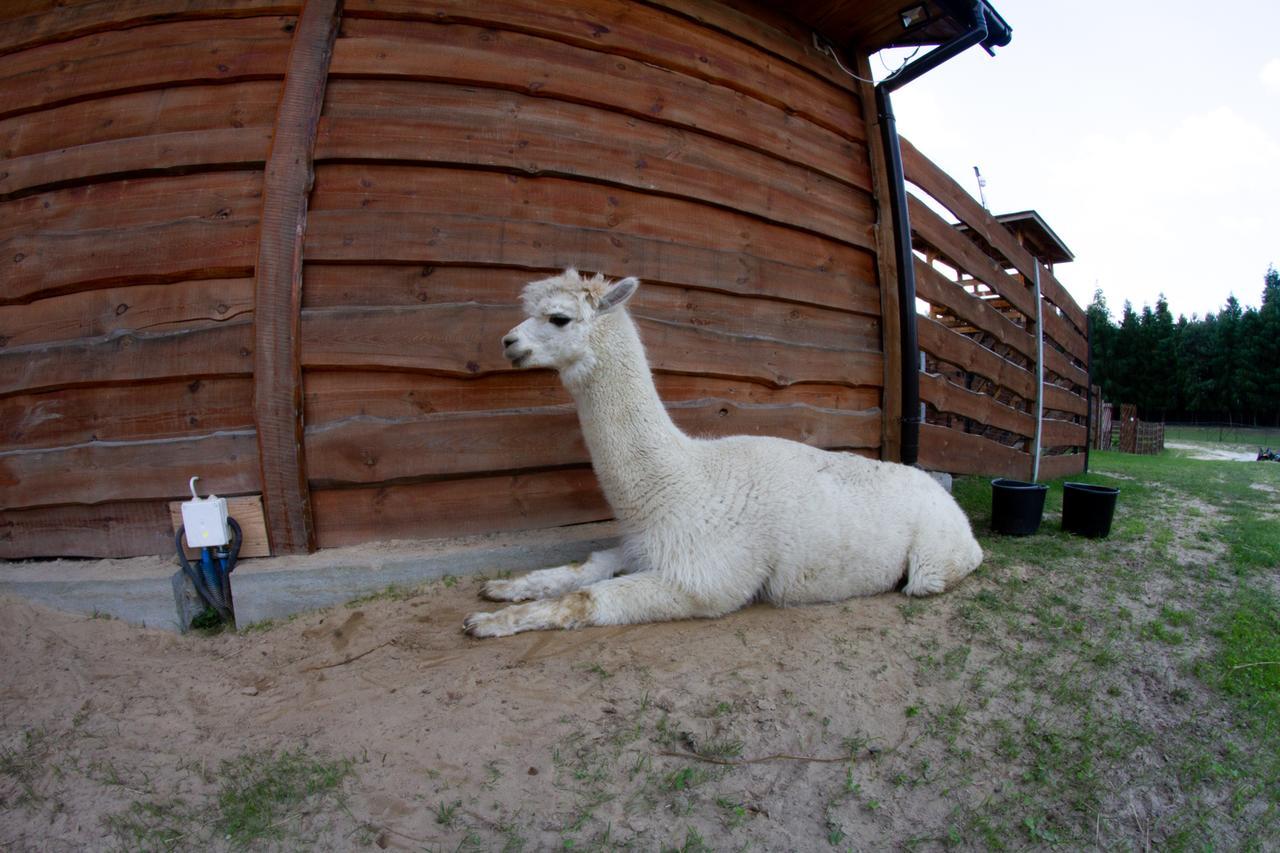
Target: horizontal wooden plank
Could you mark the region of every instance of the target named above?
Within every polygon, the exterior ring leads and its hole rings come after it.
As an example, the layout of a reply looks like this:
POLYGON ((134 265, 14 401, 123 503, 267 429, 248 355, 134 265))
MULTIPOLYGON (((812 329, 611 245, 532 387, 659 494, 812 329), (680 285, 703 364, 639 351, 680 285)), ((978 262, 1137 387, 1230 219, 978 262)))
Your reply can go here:
MULTIPOLYGON (((577 414, 571 405, 541 409, 439 414, 395 421, 358 417, 306 429, 307 478, 319 487, 356 483, 375 483, 418 478, 436 478, 491 471, 543 468, 590 463, 590 456, 581 437, 577 414)), ((818 409, 801 405, 743 405, 725 400, 703 399, 671 403, 667 406, 675 423, 687 433, 703 437, 746 434, 778 436, 822 447, 872 447, 878 445, 880 428, 879 409, 856 412, 818 409)))
POLYGON ((0 350, 0 395, 75 387, 176 378, 194 379, 208 377, 252 374, 252 323, 244 319, 218 325, 160 333, 120 333, 104 337, 0 350))
POLYGON ((173 20, 210 19, 271 15, 296 15, 301 3, 276 0, 184 0, 177 8, 172 0, 83 0, 74 3, 58 2, 45 9, 35 10, 0 21, 0 55, 57 41, 173 20))
POLYGON ((1068 446, 1083 447, 1087 442, 1087 434, 1085 425, 1059 419, 1045 418, 1042 423, 1042 447, 1059 447, 1068 446))
POLYGON ((984 283, 1006 300, 1027 318, 1035 320, 1034 295, 1026 285, 1000 268, 985 252, 912 195, 908 193, 908 207, 913 232, 919 240, 937 250, 947 262, 984 283))
POLYGON ((1034 361, 1036 354, 1035 339, 1024 329, 1016 324, 986 301, 969 293, 960 285, 951 281, 917 257, 915 263, 917 297, 937 306, 945 307, 961 319, 991 335, 1001 343, 1016 350, 1034 361))
POLYGON ((256 220, 261 203, 261 172, 257 168, 247 170, 118 180, 78 187, 59 189, 0 203, 0 238, 11 238, 31 233, 48 232, 58 234, 152 225, 183 220, 256 220))
POLYGON ((1088 374, 1085 369, 1081 368, 1051 346, 1046 344, 1044 352, 1044 361, 1046 370, 1083 388, 1088 385, 1088 374))
POLYGON ((355 213, 410 212, 423 216, 455 214, 562 224, 670 239, 683 236, 683 241, 697 246, 732 248, 752 254, 783 258, 803 267, 830 266, 834 261, 871 247, 872 221, 852 221, 848 238, 857 244, 852 249, 829 237, 807 234, 690 199, 659 196, 638 190, 554 177, 527 177, 499 172, 374 163, 319 164, 310 208, 317 212, 343 210, 355 213))
MULTIPOLYGON (((511 370, 499 347, 500 338, 523 318, 518 308, 460 304, 406 308, 312 309, 303 312, 303 366, 310 368, 383 369, 388 368, 468 376, 511 370)), ((666 321, 637 318, 652 367, 659 370, 743 379, 782 387, 798 382, 821 382, 852 385, 877 385, 881 382, 882 360, 880 353, 802 345, 765 338, 727 334, 666 321)))
POLYGON ((196 85, 128 93, 93 99, 0 120, 0 160, 14 159, 52 151, 153 135, 179 134, 191 131, 271 127, 281 88, 280 80, 269 80, 209 85, 196 85))
POLYGON ((948 381, 941 376, 922 372, 920 376, 920 398, 941 412, 963 416, 988 426, 992 426, 1030 438, 1034 435, 1035 419, 1033 415, 1013 408, 987 395, 968 390, 948 381))
POLYGON ((1041 480, 1049 480, 1081 474, 1085 471, 1086 455, 1082 452, 1041 457, 1039 469, 1041 480))
POLYGON ((1052 302, 1060 307, 1077 329, 1085 330, 1085 313, 1047 269, 1019 244, 1016 237, 987 211, 954 180, 925 156, 906 139, 900 139, 901 152, 906 180, 916 185, 942 205, 1012 263, 1013 267, 1029 279, 1033 281, 1036 265, 1040 265, 1042 293, 1052 302))
POLYGON ((876 315, 879 306, 871 303, 864 264, 871 256, 859 253, 848 257, 855 264, 827 271, 820 269, 801 270, 762 257, 753 257, 729 250, 707 249, 662 239, 546 223, 441 214, 428 219, 420 215, 396 212, 353 215, 345 211, 315 211, 310 214, 305 253, 310 260, 325 262, 362 262, 379 258, 387 262, 437 264, 488 264, 551 270, 572 266, 613 276, 634 275, 646 281, 668 282, 751 295, 771 296, 876 315))
POLYGON ((256 436, 252 429, 193 437, 139 442, 93 442, 64 448, 0 451, 0 506, 12 509, 72 503, 92 504, 113 501, 132 501, 161 498, 176 499, 188 494, 188 480, 195 472, 200 475, 202 489, 222 496, 258 491, 259 468, 256 436))
POLYGON ((117 181, 46 192, 0 203, 0 254, 7 272, 0 280, 0 304, 25 301, 63 291, 115 284, 251 276, 257 249, 257 226, 261 205, 261 174, 257 172, 230 172, 117 181))
POLYGON ((1046 383, 1044 387, 1044 405, 1046 410, 1053 410, 1066 412, 1086 417, 1088 410, 1088 402, 1084 397, 1073 393, 1067 389, 1051 384, 1046 383))
POLYGON ((107 179, 127 175, 142 175, 214 167, 243 169, 263 165, 271 140, 271 128, 254 128, 189 131, 108 141, 24 156, 4 163, 0 170, 0 200, 52 186, 107 179))
POLYGON ((295 19, 291 17, 268 17, 209 22, 201 21, 158 24, 79 38, 0 56, 0 118, 92 97, 124 91, 199 83, 282 77, 295 19))
POLYGON ((227 377, 99 387, 0 397, 0 444, 7 449, 56 447, 98 441, 137 441, 252 428, 253 383, 249 377, 227 377))
POLYGON ((865 172, 867 155, 861 122, 847 122, 844 136, 805 120, 786 109, 682 73, 543 38, 487 28, 348 19, 335 46, 327 111, 334 115, 354 116, 361 103, 390 117, 410 118, 416 112, 404 96, 416 90, 407 80, 448 82, 518 91, 539 97, 580 103, 723 138, 791 162, 807 166, 846 183, 859 183, 858 175, 865 172), (495 54, 505 57, 503 62, 492 61, 495 54), (358 81, 348 77, 379 78, 358 81))
MULTIPOLYGON (((572 405, 572 399, 557 376, 549 371, 522 371, 469 379, 389 371, 336 371, 314 370, 304 373, 305 423, 315 425, 359 416, 389 420, 412 419, 439 412, 462 412, 572 405)), ((670 402, 712 398, 723 399, 742 405, 805 405, 826 409, 863 410, 880 406, 880 388, 811 383, 774 388, 754 383, 687 375, 659 373, 653 377, 660 397, 670 402)))
POLYGON ((346 117, 327 113, 320 123, 315 152, 317 160, 389 160, 440 166, 483 167, 589 180, 713 204, 856 244, 860 238, 847 234, 874 220, 869 195, 869 176, 864 172, 855 188, 815 172, 724 141, 589 107, 500 91, 420 83, 414 100, 422 106, 409 117, 375 115, 346 117))
POLYGON ((250 314, 253 307, 253 279, 233 278, 113 287, 54 296, 23 304, 0 305, 0 349, 108 335, 135 330, 160 331, 196 327, 230 320, 250 314))
MULTIPOLYGON (((878 318, 772 299, 750 298, 718 292, 646 282, 629 305, 635 315, 673 321, 729 334, 748 335, 829 347, 874 350, 880 348, 881 336, 878 318)), ((510 308, 518 304, 523 285, 542 276, 522 270, 452 267, 433 268, 426 277, 420 267, 307 265, 304 288, 304 307, 419 306, 431 304, 472 303, 510 308)))
POLYGON ((974 341, 949 329, 930 318, 919 316, 916 321, 920 348, 939 359, 986 378, 1026 399, 1033 400, 1035 396, 1036 384, 1032 373, 1002 358, 997 354, 974 341))
POLYGON ((1046 336, 1054 341, 1073 357, 1083 363, 1088 363, 1088 344, 1086 338, 1071 325, 1067 318, 1057 313, 1053 306, 1046 303, 1043 312, 1043 322, 1046 336))
POLYGON ((141 501, 137 502, 114 502, 89 506, 69 505, 20 510, 0 509, 0 559, 17 559, 67 557, 115 558, 173 553, 174 544, 165 501, 141 501))
POLYGON ((930 424, 922 424, 920 428, 920 442, 919 465, 925 469, 963 474, 1024 479, 1030 477, 1031 457, 1027 454, 977 435, 930 424))
POLYGON ((647 5, 655 6, 688 18, 702 25, 728 34, 784 59, 840 88, 856 93, 856 83, 827 56, 813 48, 811 29, 786 15, 788 3, 780 9, 752 3, 735 5, 714 0, 647 0, 647 5))
POLYGON ((416 0, 347 0, 344 9, 344 26, 351 26, 356 18, 367 16, 425 20, 440 23, 459 23, 532 34, 619 57, 630 58, 706 80, 798 115, 851 138, 860 137, 861 112, 857 101, 850 93, 789 64, 772 60, 766 53, 731 36, 702 28, 667 12, 622 0, 584 0, 571 5, 548 5, 538 0, 447 0, 425 7, 416 0))
POLYGON ((589 467, 561 470, 375 487, 312 491, 312 503, 319 547, 338 547, 382 540, 426 538, 542 528, 604 520, 613 516, 589 467))

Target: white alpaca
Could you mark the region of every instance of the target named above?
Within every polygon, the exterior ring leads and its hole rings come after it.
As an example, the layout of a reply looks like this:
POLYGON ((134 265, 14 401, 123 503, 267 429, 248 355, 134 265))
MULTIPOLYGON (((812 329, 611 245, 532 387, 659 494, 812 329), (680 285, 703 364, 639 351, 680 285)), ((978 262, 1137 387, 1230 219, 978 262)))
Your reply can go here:
POLYGON ((598 275, 587 281, 571 269, 558 276, 528 284, 522 296, 527 319, 504 337, 505 354, 517 368, 555 368, 577 403, 581 425, 598 480, 622 527, 622 547, 592 554, 585 563, 536 571, 517 579, 488 581, 481 594, 493 600, 536 601, 467 616, 463 627, 475 637, 504 636, 527 630, 625 624, 727 614, 759 598, 781 604, 827 602, 893 590, 904 577, 906 594, 937 594, 975 570, 983 558, 967 519, 949 494, 928 475, 914 468, 819 449, 780 438, 748 436, 702 439, 687 436, 672 422, 656 392, 639 335, 624 306, 639 285, 633 277, 610 284, 598 275))

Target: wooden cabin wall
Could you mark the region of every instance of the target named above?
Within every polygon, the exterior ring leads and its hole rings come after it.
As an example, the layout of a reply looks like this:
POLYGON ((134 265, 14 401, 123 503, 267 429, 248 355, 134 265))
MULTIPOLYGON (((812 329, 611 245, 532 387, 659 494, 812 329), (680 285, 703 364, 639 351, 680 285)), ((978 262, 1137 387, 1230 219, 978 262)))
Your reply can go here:
MULTIPOLYGON (((883 377, 872 201, 864 113, 850 82, 808 46, 809 32, 744 2, 589 0, 575 3, 346 0, 324 95, 303 246, 301 341, 305 473, 319 546, 556 525, 607 518, 567 396, 552 373, 511 371, 501 356, 500 336, 517 321, 521 285, 567 266, 646 281, 633 304, 662 393, 678 423, 699 434, 766 433, 878 455, 883 377)), ((0 556, 127 555, 170 551, 167 501, 185 496, 187 475, 201 473, 203 491, 248 495, 262 490, 254 416, 254 288, 266 163, 299 5, 265 0, 139 0, 130 4, 30 1, 0 8, 0 417, 0 556)))
POLYGON ((202 491, 234 496, 260 490, 252 401, 253 285, 262 178, 297 6, 260 0, 183 3, 24 2, 0 5, 0 523, 0 556, 119 556, 172 551, 172 536, 166 502, 185 496, 187 476, 199 473, 202 491))
POLYGON ((348 0, 333 56, 316 149, 316 178, 306 239, 302 328, 307 462, 319 545, 577 523, 609 517, 590 470, 569 397, 550 372, 515 373, 502 357, 500 337, 521 319, 517 299, 523 283, 569 266, 645 281, 633 304, 663 398, 678 423, 695 434, 767 433, 876 455, 880 441, 879 392, 883 383, 869 175, 861 107, 849 88, 785 23, 706 2, 448 2, 441 4, 348 0))

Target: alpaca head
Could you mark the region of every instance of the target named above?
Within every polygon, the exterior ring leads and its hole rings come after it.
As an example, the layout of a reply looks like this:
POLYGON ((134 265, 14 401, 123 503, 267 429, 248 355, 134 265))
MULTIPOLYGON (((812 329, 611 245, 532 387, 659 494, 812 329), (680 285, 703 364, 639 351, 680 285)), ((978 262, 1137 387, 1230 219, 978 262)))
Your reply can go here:
POLYGON ((587 279, 571 268, 560 275, 532 282, 523 289, 522 300, 527 318, 503 337, 504 355, 518 368, 554 368, 567 380, 589 375, 596 362, 595 347, 599 345, 602 335, 593 333, 608 321, 608 315, 624 306, 639 286, 638 280, 630 277, 611 283, 599 274, 587 279))

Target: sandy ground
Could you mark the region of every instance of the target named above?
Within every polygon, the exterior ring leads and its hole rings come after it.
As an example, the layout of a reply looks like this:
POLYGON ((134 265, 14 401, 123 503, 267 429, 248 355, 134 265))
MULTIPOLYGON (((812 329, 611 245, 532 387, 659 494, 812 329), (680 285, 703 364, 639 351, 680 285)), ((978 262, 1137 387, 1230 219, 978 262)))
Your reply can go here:
POLYGON ((1253 462, 1257 461, 1257 453, 1236 451, 1205 444, 1165 441, 1165 447, 1170 449, 1190 451, 1187 455, 1191 458, 1199 460, 1218 461, 1240 461, 1253 462))
MULTIPOLYGON (((636 839, 639 850, 683 845, 691 829, 724 850, 749 842, 758 849, 827 848, 826 800, 849 783, 849 748, 863 761, 904 741, 918 725, 904 709, 918 704, 942 705, 966 689, 960 681, 920 685, 904 648, 946 629, 927 615, 907 623, 897 594, 809 608, 752 607, 721 620, 527 634, 500 640, 470 640, 459 631, 464 614, 478 608, 476 579, 428 585, 421 594, 307 615, 266 631, 206 638, 137 628, 115 621, 60 614, 0 596, 0 643, 5 659, 0 684, 0 738, 13 755, 35 731, 49 750, 24 805, 17 790, 0 791, 0 849, 101 849, 119 845, 102 820, 138 802, 210 796, 210 768, 247 751, 296 749, 357 760, 345 808, 307 818, 296 830, 322 848, 382 846, 397 849, 542 849, 563 847, 565 839, 636 839), (732 765, 690 759, 689 752, 718 742, 732 765), (458 803, 449 825, 439 822, 440 808, 458 803)), ((919 787, 865 818, 840 846, 863 848, 904 836, 922 815, 943 819, 953 805, 943 792, 919 787)))

